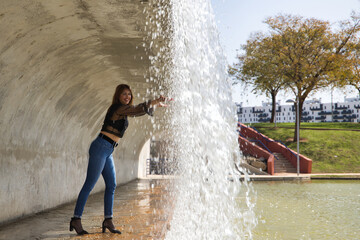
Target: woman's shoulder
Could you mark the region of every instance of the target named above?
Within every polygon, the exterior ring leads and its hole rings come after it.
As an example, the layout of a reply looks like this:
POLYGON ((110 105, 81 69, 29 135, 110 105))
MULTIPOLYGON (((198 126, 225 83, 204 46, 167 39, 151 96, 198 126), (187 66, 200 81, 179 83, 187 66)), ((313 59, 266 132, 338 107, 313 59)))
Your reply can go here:
POLYGON ((117 111, 122 107, 120 106, 124 106, 122 104, 114 103, 115 104, 111 104, 108 108, 107 113, 109 115, 111 115, 117 111))
POLYGON ((120 103, 113 103, 115 104, 111 104, 109 108, 110 109, 114 109, 115 110, 121 107, 126 106, 120 103))
POLYGON ((126 111, 132 108, 134 106, 130 105, 127 105, 119 103, 115 103, 117 104, 112 104, 110 107, 111 111, 118 113, 118 114, 124 112, 122 111, 126 111))

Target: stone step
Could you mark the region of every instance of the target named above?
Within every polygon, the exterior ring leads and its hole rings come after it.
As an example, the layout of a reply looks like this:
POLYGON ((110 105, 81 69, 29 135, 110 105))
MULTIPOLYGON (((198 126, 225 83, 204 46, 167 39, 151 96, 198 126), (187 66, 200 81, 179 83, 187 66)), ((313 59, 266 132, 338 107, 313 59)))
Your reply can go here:
POLYGON ((273 168, 276 170, 297 170, 294 168, 273 168))
POLYGON ((292 164, 288 163, 289 164, 274 164, 274 167, 282 167, 295 168, 292 164))
POLYGON ((280 161, 276 159, 274 162, 275 165, 293 165, 289 162, 287 161, 280 161))
POLYGON ((274 167, 277 168, 294 168, 294 166, 290 164, 285 164, 287 165, 283 164, 279 165, 275 164, 274 167))
POLYGON ((277 158, 274 162, 274 172, 277 173, 294 173, 296 172, 296 168, 280 153, 273 153, 277 158))
POLYGON ((297 169, 295 168, 291 166, 292 167, 274 167, 274 169, 290 169, 288 170, 297 169))
MULTIPOLYGON (((273 153, 273 154, 276 158, 274 162, 274 172, 277 173, 295 173, 297 172, 295 167, 280 153, 273 153)), ((248 140, 253 142, 259 146, 262 147, 264 146, 257 144, 258 143, 254 142, 254 139, 248 139, 248 140)))
POLYGON ((274 169, 275 172, 296 172, 296 169, 274 169))
POLYGON ((275 159, 274 163, 279 164, 291 164, 289 161, 285 160, 282 161, 282 160, 275 159))
POLYGON ((274 171, 291 171, 292 172, 297 170, 294 168, 274 168, 274 171))
POLYGON ((278 170, 295 170, 293 169, 297 170, 295 168, 291 167, 286 168, 284 167, 285 168, 280 167, 276 167, 273 169, 278 170))
POLYGON ((274 170, 276 173, 279 172, 296 172, 296 169, 274 169, 274 170))
POLYGON ((295 167, 290 163, 276 163, 273 165, 278 166, 282 166, 295 167))

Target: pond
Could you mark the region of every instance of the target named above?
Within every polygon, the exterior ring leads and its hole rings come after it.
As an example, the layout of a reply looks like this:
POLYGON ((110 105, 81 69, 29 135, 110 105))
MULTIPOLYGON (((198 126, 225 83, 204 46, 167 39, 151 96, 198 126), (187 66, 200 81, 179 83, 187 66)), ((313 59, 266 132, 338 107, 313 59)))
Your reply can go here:
MULTIPOLYGON (((284 239, 288 240, 293 239, 360 239, 360 181, 344 180, 314 180, 303 182, 252 182, 251 184, 255 192, 251 196, 252 200, 255 204, 254 211, 257 217, 258 223, 253 232, 253 239, 284 239)), ((243 198, 239 197, 240 203, 243 198)))

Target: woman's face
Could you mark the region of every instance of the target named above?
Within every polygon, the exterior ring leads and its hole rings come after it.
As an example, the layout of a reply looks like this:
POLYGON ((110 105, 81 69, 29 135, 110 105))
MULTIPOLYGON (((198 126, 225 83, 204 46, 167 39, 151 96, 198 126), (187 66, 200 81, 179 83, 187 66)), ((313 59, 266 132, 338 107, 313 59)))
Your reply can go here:
POLYGON ((132 97, 131 95, 131 91, 128 89, 124 89, 122 93, 120 95, 120 103, 124 105, 128 105, 130 102, 132 97))

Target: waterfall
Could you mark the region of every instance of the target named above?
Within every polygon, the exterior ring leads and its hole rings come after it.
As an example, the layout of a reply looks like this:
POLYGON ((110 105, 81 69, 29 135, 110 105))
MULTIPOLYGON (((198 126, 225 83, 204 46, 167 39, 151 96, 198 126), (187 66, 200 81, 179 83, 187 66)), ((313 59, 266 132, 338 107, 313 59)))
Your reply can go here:
POLYGON ((147 41, 151 44, 147 47, 153 54, 150 58, 152 65, 150 81, 155 81, 160 86, 157 90, 175 99, 166 112, 166 131, 169 138, 170 157, 176 159, 178 180, 174 183, 174 205, 171 226, 166 235, 166 239, 252 239, 251 231, 256 226, 256 219, 253 212, 253 205, 248 196, 252 189, 247 181, 240 182, 235 167, 241 160, 236 129, 237 125, 236 108, 232 100, 231 85, 227 72, 227 63, 220 44, 218 33, 210 0, 171 0, 167 1, 155 1, 148 3, 153 7, 146 10, 148 18, 146 23, 149 33, 147 41), (239 201, 245 201, 245 207, 240 208, 239 201), (238 198, 243 194, 245 198, 238 198))

